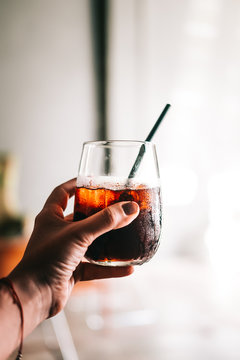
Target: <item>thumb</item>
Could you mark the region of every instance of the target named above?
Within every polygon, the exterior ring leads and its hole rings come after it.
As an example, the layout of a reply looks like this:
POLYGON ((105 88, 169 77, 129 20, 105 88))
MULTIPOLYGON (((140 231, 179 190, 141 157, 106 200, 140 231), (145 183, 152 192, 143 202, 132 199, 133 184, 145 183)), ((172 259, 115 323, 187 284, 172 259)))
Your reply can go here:
POLYGON ((75 223, 76 228, 75 231, 78 232, 78 237, 82 238, 88 247, 97 237, 111 230, 120 228, 125 226, 132 222, 139 214, 139 207, 136 202, 130 201, 132 202, 123 202, 117 203, 106 208, 93 215, 86 219, 82 220, 78 223, 75 223))

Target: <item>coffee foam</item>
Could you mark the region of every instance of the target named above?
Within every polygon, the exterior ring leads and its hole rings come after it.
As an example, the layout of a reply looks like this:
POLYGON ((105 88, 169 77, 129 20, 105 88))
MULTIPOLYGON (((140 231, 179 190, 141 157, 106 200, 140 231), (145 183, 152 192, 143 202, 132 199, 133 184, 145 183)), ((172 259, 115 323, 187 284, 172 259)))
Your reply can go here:
POLYGON ((111 190, 133 189, 142 188, 149 188, 160 187, 159 178, 152 180, 146 182, 146 179, 137 178, 129 179, 124 177, 104 176, 93 177, 91 176, 78 176, 77 181, 77 187, 83 187, 95 189, 98 188, 103 188, 111 190))

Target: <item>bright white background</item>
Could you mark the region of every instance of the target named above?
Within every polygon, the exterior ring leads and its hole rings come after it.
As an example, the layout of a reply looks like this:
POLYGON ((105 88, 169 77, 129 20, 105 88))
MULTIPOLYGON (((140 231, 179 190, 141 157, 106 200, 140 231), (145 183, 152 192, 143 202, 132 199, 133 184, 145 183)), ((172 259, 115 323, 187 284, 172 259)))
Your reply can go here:
POLYGON ((226 256, 232 245, 239 254, 240 191, 238 185, 240 181, 240 166, 239 162, 240 148, 240 26, 240 2, 223 0, 158 0, 124 0, 111 2, 111 13, 109 41, 110 54, 109 59, 110 76, 109 81, 109 125, 111 138, 145 139, 149 131, 166 103, 170 103, 172 106, 154 139, 157 146, 162 181, 163 201, 165 212, 165 221, 166 247, 180 254, 199 258, 206 255, 206 247, 215 247, 213 253, 226 256))

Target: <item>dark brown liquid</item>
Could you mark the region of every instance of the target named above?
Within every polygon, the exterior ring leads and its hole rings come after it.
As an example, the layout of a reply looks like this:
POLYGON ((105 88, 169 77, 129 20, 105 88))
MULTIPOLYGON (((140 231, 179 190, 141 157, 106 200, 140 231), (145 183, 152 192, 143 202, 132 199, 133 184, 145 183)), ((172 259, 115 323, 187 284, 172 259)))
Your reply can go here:
POLYGON ((81 188, 76 188, 75 196, 74 219, 76 221, 84 219, 89 216, 114 203, 122 201, 134 201, 138 203, 140 208, 140 212, 137 218, 131 223, 123 228, 111 231, 97 238, 89 247, 85 256, 89 261, 98 262, 115 262, 141 264, 149 260, 155 253, 158 247, 161 228, 161 217, 160 190, 158 187, 154 188, 148 188, 140 187, 134 190, 111 190, 102 188, 96 189, 81 188))

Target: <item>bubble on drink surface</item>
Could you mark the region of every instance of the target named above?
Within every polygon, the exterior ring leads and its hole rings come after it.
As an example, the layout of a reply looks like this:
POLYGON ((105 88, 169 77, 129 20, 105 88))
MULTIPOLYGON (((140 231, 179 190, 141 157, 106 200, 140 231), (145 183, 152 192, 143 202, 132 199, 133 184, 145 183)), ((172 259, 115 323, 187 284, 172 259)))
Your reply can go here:
POLYGON ((137 177, 130 179, 125 177, 105 176, 85 176, 79 175, 77 179, 77 187, 83 187, 87 188, 94 189, 102 188, 112 190, 133 189, 142 189, 160 187, 160 182, 159 178, 157 178, 146 181, 146 179, 137 177))

